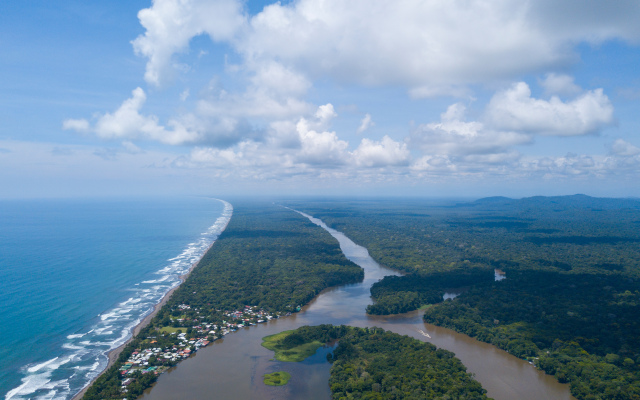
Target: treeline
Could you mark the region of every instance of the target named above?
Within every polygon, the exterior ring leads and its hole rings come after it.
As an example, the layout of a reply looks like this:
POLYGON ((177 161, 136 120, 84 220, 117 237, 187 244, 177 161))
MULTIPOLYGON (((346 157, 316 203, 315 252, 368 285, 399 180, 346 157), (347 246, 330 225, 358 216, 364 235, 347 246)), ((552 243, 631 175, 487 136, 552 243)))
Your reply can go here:
POLYGON ((488 286, 475 287, 460 295, 456 300, 426 309, 424 317, 426 322, 449 328, 495 345, 518 357, 531 360, 537 367, 558 378, 561 383, 570 382, 573 395, 581 399, 640 399, 640 299, 640 286, 638 282, 605 275, 571 275, 564 273, 537 271, 512 272, 507 279, 488 286))
MULTIPOLYGON (((83 396, 85 400, 136 398, 157 379, 155 374, 138 372, 124 375, 121 369, 134 352, 150 348, 175 349, 180 344, 174 328, 172 334, 167 327, 178 328, 190 338, 203 337, 212 340, 220 336, 223 319, 229 321, 228 312, 243 310, 245 306, 254 306, 256 310, 264 310, 271 315, 281 315, 296 311, 324 289, 334 285, 360 282, 364 276, 363 270, 345 258, 336 240, 327 233, 296 213, 273 204, 255 203, 234 203, 234 213, 227 228, 206 254, 184 283, 178 288, 152 321, 124 348, 116 363, 98 378, 83 396), (121 389, 125 378, 132 379, 125 392, 121 389), (204 323, 218 327, 204 332, 204 323)), ((178 361, 165 358, 161 352, 158 357, 152 357, 148 362, 150 366, 170 367, 178 361)))
POLYGON ((92 384, 83 397, 83 399, 116 399, 129 398, 134 399, 139 397, 143 394, 144 390, 148 388, 157 380, 157 376, 153 374, 136 372, 129 377, 134 381, 127 386, 127 392, 124 396, 121 390, 122 381, 118 367, 114 365, 106 371, 92 384))
POLYGON ((597 199, 579 195, 553 198, 536 197, 519 200, 491 198, 469 203, 427 203, 418 200, 317 202, 298 206, 365 246, 376 260, 382 264, 408 273, 405 277, 383 279, 371 289, 375 302, 368 312, 391 313, 414 309, 428 302, 435 305, 425 311, 425 321, 451 328, 500 347, 517 356, 528 359, 541 369, 570 384, 572 393, 579 399, 640 399, 640 332, 638 307, 640 303, 640 200, 597 199), (486 280, 467 285, 461 282, 462 294, 452 301, 442 302, 437 296, 447 290, 456 289, 455 281, 439 280, 448 276, 453 280, 464 271, 487 271, 486 280), (506 279, 498 282, 489 281, 494 267, 506 271, 506 279))
POLYGON ((561 271, 580 273, 619 273, 640 278, 640 200, 600 199, 577 195, 553 198, 538 197, 520 200, 502 199, 489 199, 468 203, 449 203, 420 200, 396 200, 289 202, 293 206, 321 219, 330 226, 343 232, 357 243, 367 248, 372 257, 385 266, 409 273, 429 274, 463 268, 488 268, 561 271))
POLYGON ((377 328, 357 328, 345 326, 322 325, 313 327, 305 326, 297 329, 290 334, 293 339, 284 338, 281 344, 290 343, 290 347, 298 346, 302 343, 317 341, 328 343, 338 341, 338 345, 328 359, 332 364, 329 383, 333 399, 455 399, 474 400, 487 399, 486 392, 481 386, 466 370, 465 366, 449 351, 437 349, 434 345, 377 328))
POLYGON ((367 306, 366 313, 376 315, 383 315, 403 313, 415 310, 422 306, 436 304, 443 301, 443 297, 447 290, 461 289, 477 285, 484 285, 491 284, 494 280, 494 271, 478 268, 464 269, 460 268, 446 273, 435 273, 427 275, 413 274, 401 276, 388 276, 373 284, 370 291, 375 304, 367 306))
POLYGON ((297 306, 306 304, 322 290, 333 285, 360 282, 364 277, 364 270, 344 257, 335 239, 302 216, 290 210, 274 205, 241 204, 237 205, 228 227, 190 276, 172 296, 172 301, 198 308, 202 311, 220 309, 239 309, 248 304, 270 311, 295 311, 297 306))

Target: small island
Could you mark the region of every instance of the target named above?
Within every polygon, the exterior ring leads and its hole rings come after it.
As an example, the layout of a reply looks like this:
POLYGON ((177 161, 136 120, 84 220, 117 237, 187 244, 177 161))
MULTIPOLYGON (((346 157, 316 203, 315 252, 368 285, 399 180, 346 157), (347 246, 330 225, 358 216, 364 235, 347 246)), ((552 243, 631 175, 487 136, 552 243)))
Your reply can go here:
POLYGON ((276 372, 264 375, 264 384, 271 386, 282 386, 287 384, 291 378, 290 374, 284 371, 276 372))
POLYGON ((306 357, 314 354, 318 347, 326 344, 339 343, 333 352, 327 356, 328 363, 332 363, 329 382, 332 398, 337 399, 367 398, 376 399, 419 398, 450 398, 476 400, 488 399, 486 391, 466 370, 465 366, 451 352, 441 349, 437 349, 434 345, 378 328, 360 328, 342 325, 338 326, 324 324, 316 326, 303 326, 297 329, 283 332, 263 338, 263 346, 276 352, 275 358, 280 361, 303 361, 306 357))
POLYGON ((263 338, 262 346, 275 352, 275 360, 289 362, 299 362, 304 360, 314 354, 318 348, 324 345, 321 341, 315 340, 308 341, 306 338, 292 330, 288 330, 274 335, 270 335, 263 338))

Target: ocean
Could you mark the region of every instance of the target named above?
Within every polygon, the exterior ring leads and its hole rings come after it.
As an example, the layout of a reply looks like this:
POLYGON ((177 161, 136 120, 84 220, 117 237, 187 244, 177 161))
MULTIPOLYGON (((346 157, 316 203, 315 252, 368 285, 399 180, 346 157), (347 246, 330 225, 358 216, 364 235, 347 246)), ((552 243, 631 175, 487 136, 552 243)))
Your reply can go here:
POLYGON ((190 197, 170 199, 101 200, 42 200, 0 201, 0 395, 7 399, 69 399, 107 366, 107 352, 127 341, 133 327, 146 316, 168 291, 179 283, 179 279, 204 253, 226 226, 232 213, 231 204, 215 199, 190 197))

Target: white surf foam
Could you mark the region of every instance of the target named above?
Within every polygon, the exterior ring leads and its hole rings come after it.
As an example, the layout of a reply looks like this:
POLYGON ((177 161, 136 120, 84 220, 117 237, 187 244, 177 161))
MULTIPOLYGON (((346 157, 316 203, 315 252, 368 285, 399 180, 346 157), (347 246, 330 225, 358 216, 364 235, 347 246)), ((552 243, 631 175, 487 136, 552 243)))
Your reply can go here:
POLYGON ((55 358, 29 368, 26 370, 30 373, 34 373, 56 362, 59 358, 60 357, 55 357, 55 358))
POLYGON ((67 339, 74 339, 79 338, 84 336, 86 334, 72 334, 67 336, 67 339))
POLYGON ((223 212, 213 225, 203 232, 198 240, 188 244, 184 250, 177 256, 166 261, 170 263, 154 273, 160 278, 147 280, 136 284, 130 289, 133 295, 106 312, 100 314, 97 323, 87 332, 68 335, 67 342, 62 345, 63 355, 41 363, 23 368, 24 377, 21 384, 7 393, 4 400, 33 399, 67 399, 90 383, 107 365, 107 353, 125 343, 131 336, 133 330, 165 295, 170 290, 180 284, 180 276, 186 273, 204 254, 210 246, 225 229, 231 218, 233 209, 230 203, 220 200, 224 205, 223 212))
POLYGON ((22 384, 16 388, 13 389, 8 392, 5 397, 6 400, 11 400, 15 398, 22 398, 22 396, 26 396, 33 393, 40 388, 47 384, 51 380, 36 375, 32 375, 22 379, 22 384))
POLYGON ((23 396, 30 396, 40 390, 49 390, 49 392, 57 386, 62 384, 61 389, 68 384, 65 380, 57 381, 52 384, 51 377, 52 373, 57 370, 63 365, 71 361, 71 357, 60 358, 59 356, 45 362, 24 368, 27 376, 21 379, 22 384, 16 388, 9 391, 5 397, 6 400, 26 398, 23 396))

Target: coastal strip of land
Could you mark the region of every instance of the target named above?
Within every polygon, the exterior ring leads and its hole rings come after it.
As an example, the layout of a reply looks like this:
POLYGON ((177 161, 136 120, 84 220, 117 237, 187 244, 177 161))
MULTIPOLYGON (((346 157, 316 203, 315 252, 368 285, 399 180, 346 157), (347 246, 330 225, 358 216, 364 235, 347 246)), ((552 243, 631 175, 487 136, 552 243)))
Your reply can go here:
MULTIPOLYGON (((170 289, 160 300, 154 307, 152 311, 141 320, 136 326, 132 328, 130 338, 126 340, 123 344, 111 350, 107 354, 108 363, 103 371, 94 378, 77 393, 72 398, 72 400, 78 400, 82 398, 90 386, 99 378, 111 367, 116 363, 118 358, 124 349, 150 322, 158 313, 161 308, 165 305, 175 291, 188 277, 193 270, 201 261, 204 256, 211 248, 215 242, 216 237, 199 258, 199 259, 192 263, 188 270, 185 274, 178 276, 179 280, 176 286, 170 289)), ((227 227, 233 213, 233 207, 230 203, 220 199, 215 199, 223 203, 224 207, 221 215, 210 229, 219 229, 218 237, 227 227)))
POLYGON ((113 351, 109 368, 82 393, 84 399, 110 399, 135 398, 153 383, 158 375, 210 342, 243 327, 298 311, 324 289, 332 286, 361 281, 364 275, 362 268, 347 260, 335 240, 328 233, 319 229, 303 217, 270 203, 234 203, 234 215, 226 229, 187 277, 144 322, 139 325, 135 335, 117 354, 113 351))
POLYGON ((180 280, 177 285, 168 291, 154 307, 151 313, 145 316, 132 330, 130 338, 121 345, 111 350, 107 353, 108 363, 104 370, 80 391, 73 396, 71 400, 80 400, 84 395, 90 386, 111 367, 117 362, 118 358, 124 349, 151 321, 168 301, 177 288, 186 280, 193 270, 200 262, 204 256, 211 248, 214 242, 209 245, 206 252, 196 261, 192 264, 187 272, 179 277, 180 280))

